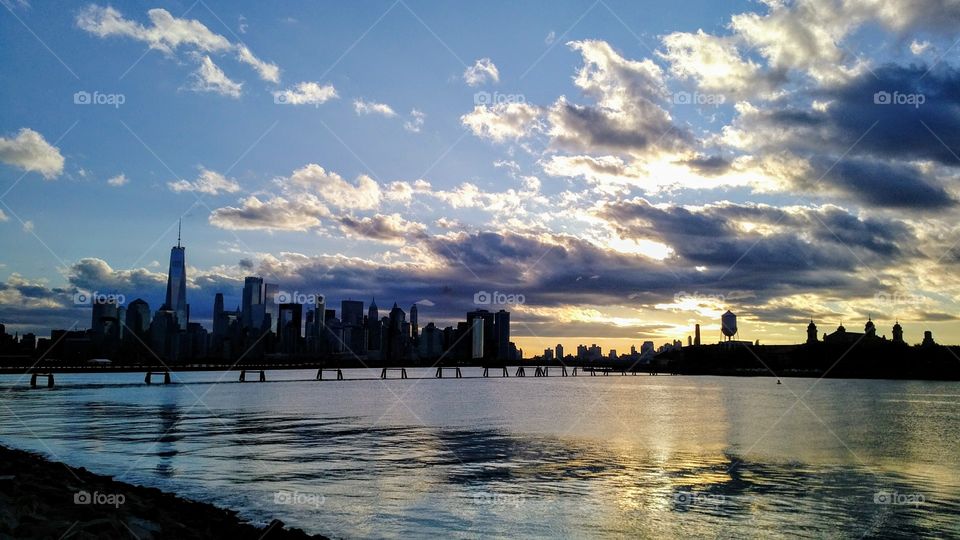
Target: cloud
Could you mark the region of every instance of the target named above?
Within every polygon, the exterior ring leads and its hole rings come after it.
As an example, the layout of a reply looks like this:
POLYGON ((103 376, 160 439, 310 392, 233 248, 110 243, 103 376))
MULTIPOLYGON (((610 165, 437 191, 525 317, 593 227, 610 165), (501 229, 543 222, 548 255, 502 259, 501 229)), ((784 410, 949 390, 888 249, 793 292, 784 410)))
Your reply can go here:
POLYGON ((390 118, 395 117, 396 113, 389 105, 382 103, 364 101, 362 98, 354 99, 354 109, 357 115, 366 115, 375 114, 390 118))
POLYGON ((693 79, 701 90, 723 94, 728 93, 739 96, 757 93, 760 94, 770 92, 776 83, 783 80, 783 74, 765 72, 761 66, 751 60, 743 58, 733 38, 712 36, 700 30, 696 33, 678 32, 669 34, 661 39, 666 51, 659 53, 670 64, 671 74, 682 79, 693 79))
POLYGON ((339 219, 341 231, 350 236, 372 239, 392 243, 401 244, 411 239, 424 236, 426 228, 423 224, 406 220, 397 213, 387 215, 377 214, 371 217, 357 218, 350 216, 344 216, 339 219))
POLYGON ((208 221, 216 227, 229 230, 303 231, 320 225, 322 217, 329 215, 327 209, 314 197, 301 197, 293 200, 276 195, 264 201, 255 196, 249 196, 241 201, 240 206, 229 206, 213 210, 208 221))
POLYGON ((48 143, 40 133, 28 128, 22 128, 14 138, 0 137, 0 161, 12 165, 29 172, 38 172, 46 179, 52 179, 63 173, 64 159, 58 148, 48 143))
POLYGON ((464 115, 460 119, 463 125, 471 130, 476 136, 489 139, 495 142, 502 142, 509 139, 518 139, 531 134, 539 128, 540 111, 537 107, 523 103, 498 103, 492 106, 482 105, 476 106, 473 111, 464 115))
POLYGON ((595 106, 579 105, 568 102, 565 97, 559 98, 549 110, 549 133, 554 144, 562 148, 578 151, 592 151, 603 150, 645 155, 661 152, 674 152, 684 150, 692 141, 692 135, 685 129, 674 124, 670 115, 662 106, 668 93, 661 68, 649 59, 638 61, 625 59, 606 42, 594 40, 569 42, 571 48, 581 53, 584 63, 573 81, 585 94, 597 101, 595 106))
POLYGON ((221 174, 205 168, 201 166, 199 176, 192 182, 182 179, 174 181, 168 182, 168 187, 173 191, 178 193, 183 192, 192 192, 201 193, 209 195, 216 195, 222 192, 231 193, 237 192, 241 189, 239 185, 235 180, 228 178, 221 174))
POLYGON ((229 79, 223 71, 211 60, 209 56, 203 56, 197 69, 192 75, 193 83, 188 86, 189 89, 200 92, 211 92, 234 98, 239 98, 242 92, 242 84, 229 79))
POLYGON ((355 183, 348 182, 335 172, 327 171, 318 164, 309 164, 294 171, 289 178, 290 183, 316 195, 326 202, 339 208, 346 208, 360 210, 370 210, 378 207, 382 196, 379 184, 367 175, 358 176, 355 183))
POLYGON ((239 45, 236 47, 238 58, 240 61, 249 65, 254 68, 263 80, 277 84, 280 82, 280 70, 277 65, 263 61, 258 58, 251 52, 247 46, 243 45, 239 45))
POLYGON ((233 43, 225 37, 212 31, 198 20, 177 18, 164 9, 156 8, 147 12, 151 25, 145 25, 126 18, 115 8, 108 6, 104 7, 91 4, 81 10, 75 21, 79 28, 100 38, 119 36, 136 40, 145 43, 151 48, 172 56, 181 48, 187 49, 191 56, 200 64, 197 76, 203 81, 200 85, 201 89, 220 88, 219 93, 233 97, 239 94, 240 86, 229 79, 208 57, 212 54, 235 53, 237 60, 253 68, 262 80, 277 84, 280 79, 280 71, 277 65, 262 60, 254 55, 247 46, 241 43, 233 43))
POLYGON ((332 84, 321 85, 315 82, 301 82, 286 90, 272 92, 276 103, 295 105, 320 105, 331 99, 339 98, 336 90, 332 84))
POLYGON ((475 61, 474 65, 467 68, 463 74, 463 80, 469 86, 474 87, 487 82, 491 82, 495 83, 499 82, 499 70, 490 58, 482 58, 475 61))
POLYGON ((126 185, 129 181, 127 177, 126 177, 124 173, 121 173, 112 177, 107 180, 107 184, 113 187, 120 187, 126 185))
POLYGON ((421 130, 425 122, 425 114, 417 109, 412 109, 410 113, 410 119, 404 122, 404 129, 413 133, 419 133, 421 130))

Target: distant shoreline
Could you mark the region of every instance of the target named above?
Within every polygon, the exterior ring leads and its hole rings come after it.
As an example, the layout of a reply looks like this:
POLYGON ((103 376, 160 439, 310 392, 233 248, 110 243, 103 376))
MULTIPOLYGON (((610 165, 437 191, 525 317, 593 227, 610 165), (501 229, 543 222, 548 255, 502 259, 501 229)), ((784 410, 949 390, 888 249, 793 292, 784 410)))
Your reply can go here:
POLYGON ((282 522, 275 520, 265 527, 259 527, 239 519, 235 511, 219 508, 211 504, 193 501, 153 488, 133 485, 58 462, 51 461, 37 454, 0 445, 0 537, 27 538, 60 538, 68 536, 126 539, 132 537, 194 539, 211 538, 260 539, 327 539, 320 535, 309 535, 298 529, 285 528, 282 522))

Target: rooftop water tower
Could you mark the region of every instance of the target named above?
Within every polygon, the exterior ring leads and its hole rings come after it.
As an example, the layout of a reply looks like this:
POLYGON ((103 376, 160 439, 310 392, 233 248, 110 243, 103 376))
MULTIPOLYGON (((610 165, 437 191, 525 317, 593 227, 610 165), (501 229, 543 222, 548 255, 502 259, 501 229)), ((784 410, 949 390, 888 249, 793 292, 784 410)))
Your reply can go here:
POLYGON ((737 333, 737 319, 735 314, 728 310, 721 316, 721 331, 728 341, 732 339, 737 333))

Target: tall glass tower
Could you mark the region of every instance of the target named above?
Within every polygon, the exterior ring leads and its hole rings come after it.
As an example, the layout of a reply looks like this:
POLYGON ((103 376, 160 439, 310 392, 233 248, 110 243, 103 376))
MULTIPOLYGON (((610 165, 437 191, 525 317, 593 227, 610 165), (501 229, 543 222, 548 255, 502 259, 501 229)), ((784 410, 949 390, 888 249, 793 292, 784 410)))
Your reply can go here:
POLYGON ((181 330, 186 330, 189 319, 189 307, 186 301, 185 248, 181 246, 180 229, 178 224, 178 244, 171 249, 165 305, 162 309, 173 311, 177 317, 178 325, 181 330))

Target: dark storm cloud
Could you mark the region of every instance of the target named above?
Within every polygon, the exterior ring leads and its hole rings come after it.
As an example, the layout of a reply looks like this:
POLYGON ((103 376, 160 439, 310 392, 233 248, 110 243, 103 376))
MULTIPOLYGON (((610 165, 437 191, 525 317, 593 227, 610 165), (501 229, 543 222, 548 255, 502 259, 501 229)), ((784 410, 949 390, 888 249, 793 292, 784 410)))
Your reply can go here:
POLYGON ((710 156, 708 157, 700 157, 687 160, 682 162, 699 173, 705 175, 710 176, 722 174, 731 169, 731 162, 720 156, 710 156))
POLYGON ((826 157, 814 160, 816 170, 829 170, 825 179, 835 188, 857 200, 876 206, 892 208, 936 209, 953 206, 957 203, 944 188, 927 180, 922 172, 915 167, 904 165, 890 164, 862 159, 844 159, 836 163, 826 157))
POLYGON ((913 233, 901 222, 859 218, 839 208, 801 209, 791 212, 769 207, 729 204, 709 206, 697 211, 677 206, 655 207, 643 200, 609 204, 601 213, 624 237, 659 240, 673 247, 677 254, 669 261, 678 267, 707 266, 712 277, 722 280, 725 287, 755 291, 760 298, 770 298, 776 294, 841 287, 855 294, 866 292, 877 285, 867 286, 874 273, 864 271, 864 265, 882 270, 904 257, 899 246, 912 241, 913 233), (776 228, 770 232, 747 232, 739 226, 740 221, 776 228))

